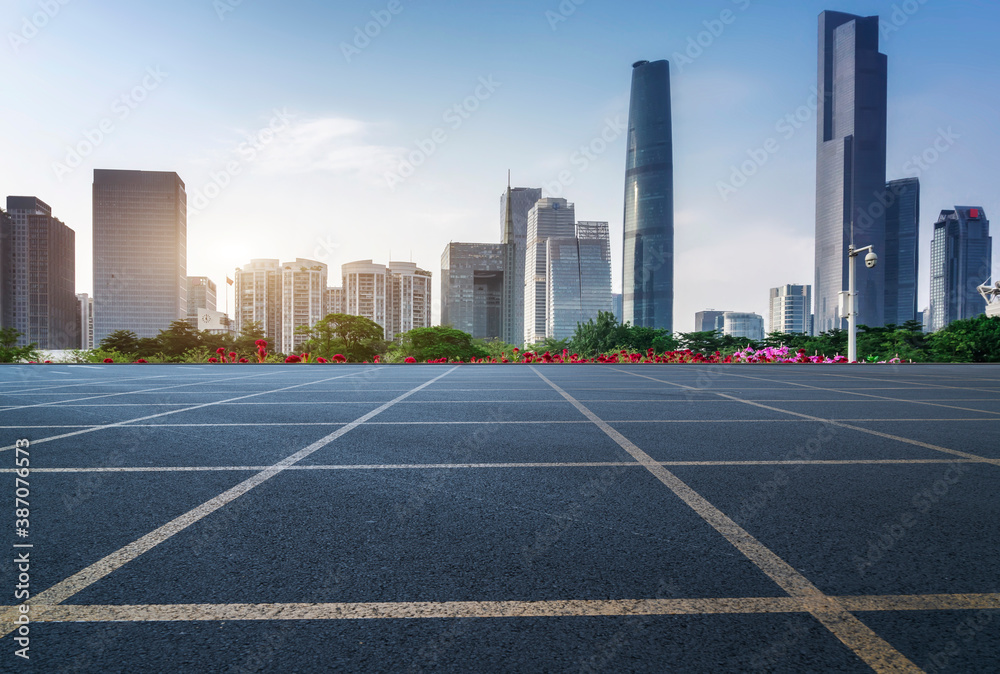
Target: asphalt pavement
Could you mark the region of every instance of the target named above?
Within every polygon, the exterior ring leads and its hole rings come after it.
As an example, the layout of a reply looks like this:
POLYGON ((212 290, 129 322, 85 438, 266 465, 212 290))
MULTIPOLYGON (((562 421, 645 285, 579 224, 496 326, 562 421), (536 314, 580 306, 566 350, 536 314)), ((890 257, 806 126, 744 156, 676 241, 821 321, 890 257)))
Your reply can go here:
POLYGON ((1000 367, 929 365, 505 365, 324 365, 37 365, 0 367, 0 498, 9 502, 5 560, 0 560, 0 671, 5 672, 808 672, 997 672, 1000 664, 1000 367))

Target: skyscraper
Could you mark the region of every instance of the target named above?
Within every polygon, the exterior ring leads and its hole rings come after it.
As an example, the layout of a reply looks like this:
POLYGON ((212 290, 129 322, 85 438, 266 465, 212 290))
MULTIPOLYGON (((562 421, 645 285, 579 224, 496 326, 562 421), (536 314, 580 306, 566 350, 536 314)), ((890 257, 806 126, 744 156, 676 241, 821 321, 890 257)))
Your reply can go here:
POLYGON ((505 278, 510 279, 517 279, 518 282, 507 283, 505 287, 505 305, 503 311, 502 341, 513 344, 521 344, 524 334, 524 285, 519 281, 524 276, 528 213, 538 200, 542 198, 541 188, 509 187, 501 197, 501 242, 509 245, 510 259, 505 269, 505 278))
POLYGON ((432 273, 419 268, 413 262, 390 261, 387 270, 387 322, 385 326, 385 339, 394 340, 400 335, 416 328, 431 327, 431 289, 432 273))
POLYGON ((287 354, 296 353, 308 337, 297 330, 302 327, 311 327, 325 316, 328 267, 323 263, 312 260, 298 258, 294 261, 281 264, 281 327, 280 350, 287 354))
POLYGON ((885 323, 899 325, 918 319, 917 301, 919 252, 918 246, 920 183, 918 177, 891 181, 886 186, 886 202, 885 249, 882 257, 885 267, 885 323))
POLYGON ((638 326, 673 330, 673 253, 674 249, 672 132, 669 65, 665 59, 656 62, 640 61, 633 64, 626 157, 623 264, 623 320, 638 326))
POLYGON ((575 238, 575 206, 561 198, 542 198, 530 209, 528 217, 524 285, 524 345, 530 345, 545 339, 548 335, 546 322, 548 314, 547 298, 548 294, 547 282, 549 255, 548 239, 567 239, 571 241, 575 238))
MULTIPOLYGON (((505 284, 513 281, 505 279, 505 266, 509 260, 509 244, 497 243, 461 243, 453 242, 446 245, 441 258, 441 323, 470 334, 475 338, 498 339, 502 337, 502 312, 505 284)), ((517 278, 512 282, 522 282, 517 278)))
POLYGON ((811 285, 793 285, 789 284, 783 286, 770 289, 769 324, 769 332, 812 334, 812 318, 811 285))
POLYGON ((929 330, 933 332, 942 329, 955 320, 971 318, 984 313, 986 306, 977 288, 991 279, 992 270, 992 242, 989 232, 989 222, 982 207, 955 206, 955 210, 944 210, 935 224, 931 252, 930 278, 931 276, 929 330))
POLYGON ((0 282, 0 292, 5 296, 0 302, 3 308, 2 327, 11 327, 20 332, 19 345, 34 343, 41 349, 79 349, 80 331, 75 285, 75 232, 52 215, 50 206, 35 197, 8 196, 6 204, 9 221, 3 226, 7 233, 0 242, 6 259, 2 266, 6 267, 0 282))
POLYGON ((385 265, 375 264, 371 259, 342 264, 342 278, 344 313, 368 318, 385 329, 387 325, 387 274, 385 265))
POLYGON ((282 305, 282 289, 279 259, 253 259, 250 263, 235 270, 235 315, 236 329, 239 333, 248 328, 251 323, 259 323, 270 349, 280 350, 282 331, 281 315, 282 305))
MULTIPOLYGON (((879 19, 827 11, 819 16, 817 164, 815 260, 815 331, 819 333, 846 325, 839 315, 839 293, 848 287, 847 249, 853 239, 856 248, 874 244, 876 254, 885 255, 885 208, 883 204, 885 188, 887 57, 879 52, 879 19)), ((869 269, 859 268, 856 282, 859 323, 875 327, 884 325, 885 264, 869 269)))
POLYGON ((176 320, 185 320, 187 315, 187 277, 186 273, 187 207, 185 185, 176 173, 127 170, 111 170, 95 169, 93 188, 93 230, 95 339, 98 343, 112 332, 121 329, 131 330, 141 337, 154 337, 176 320))

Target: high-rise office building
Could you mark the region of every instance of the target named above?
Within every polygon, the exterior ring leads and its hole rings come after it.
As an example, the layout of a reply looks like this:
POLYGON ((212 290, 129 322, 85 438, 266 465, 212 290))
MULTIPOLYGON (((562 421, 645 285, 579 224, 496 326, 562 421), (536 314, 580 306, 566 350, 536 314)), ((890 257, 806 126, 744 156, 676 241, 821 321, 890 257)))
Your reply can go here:
POLYGON ((342 272, 345 314, 366 317, 383 327, 383 331, 387 326, 387 283, 388 279, 386 266, 374 263, 371 259, 342 264, 342 272))
POLYGON ((510 245, 501 243, 452 243, 447 244, 441 256, 441 323, 483 339, 502 339, 502 310, 504 298, 505 283, 522 281, 505 279, 505 269, 510 259, 510 245))
POLYGON ((623 321, 622 314, 622 308, 623 302, 621 293, 612 293, 612 312, 620 325, 623 321))
POLYGON ((278 259, 253 259, 250 263, 235 270, 235 317, 236 329, 239 333, 248 328, 251 323, 258 323, 270 348, 276 350, 280 348, 282 333, 282 295, 281 266, 278 259))
POLYGON ((11 318, 9 314, 12 300, 10 290, 12 285, 13 261, 11 253, 12 221, 4 209, 0 206, 0 328, 10 325, 11 318))
MULTIPOLYGON (((613 301, 611 291, 611 263, 609 229, 609 222, 581 221, 576 224, 576 237, 578 249, 581 305, 581 314, 579 322, 586 322, 597 317, 599 312, 613 311, 613 301)), ((576 330, 574 325, 570 335, 576 330)))
POLYGON ((122 329, 131 330, 141 337, 154 337, 176 320, 187 318, 186 278, 187 208, 185 185, 176 173, 126 170, 95 169, 93 187, 93 228, 95 339, 98 343, 112 332, 122 329))
MULTIPOLYGON (((527 235, 527 226, 528 214, 537 201, 543 197, 541 188, 509 188, 501 197, 501 243, 508 244, 510 258, 505 268, 505 278, 510 279, 522 279, 524 275, 527 235)), ((505 295, 502 320, 502 338, 506 343, 520 344, 524 334, 524 285, 518 281, 505 284, 505 295)))
POLYGON ((769 314, 769 332, 773 332, 812 335, 812 307, 811 286, 803 284, 797 285, 788 284, 783 286, 770 289, 769 314))
POLYGON ((919 247, 918 241, 920 185, 918 177, 889 181, 886 186, 885 247, 882 258, 885 268, 885 308, 884 318, 886 324, 902 325, 908 321, 919 320, 917 307, 919 247))
POLYGON ((661 328, 673 332, 673 273, 674 227, 672 133, 669 64, 665 59, 656 62, 640 61, 633 64, 628 127, 625 184, 623 263, 623 319, 635 326, 661 328))
POLYGON ((79 317, 81 340, 78 348, 85 350, 93 349, 95 347, 93 339, 94 333, 94 325, 93 298, 84 293, 76 295, 79 305, 80 319, 79 317))
POLYGON ((419 268, 413 262, 390 261, 387 270, 387 322, 385 326, 385 339, 394 341, 400 335, 416 328, 431 327, 431 291, 432 273, 419 268))
POLYGON ((954 210, 944 210, 935 224, 931 252, 930 276, 931 280, 929 330, 933 332, 942 329, 955 320, 966 319, 985 313, 985 303, 977 288, 989 280, 992 274, 992 241, 989 231, 989 222, 982 207, 956 206, 954 210))
POLYGON ((35 197, 8 196, 7 201, 7 223, 3 225, 7 235, 2 239, 5 272, 2 278, 3 327, 10 327, 20 332, 19 345, 35 344, 42 349, 74 349, 80 346, 80 329, 75 288, 75 232, 52 215, 50 206, 35 197))
POLYGON ((575 206, 563 198, 542 198, 530 209, 528 218, 524 286, 524 344, 528 345, 544 340, 548 335, 547 325, 548 307, 547 303, 548 245, 548 239, 568 239, 572 241, 575 237, 575 206))
POLYGON ((294 261, 281 264, 281 351, 287 354, 299 352, 301 345, 309 338, 297 329, 304 327, 311 327, 325 316, 325 307, 328 269, 326 264, 312 260, 298 258, 294 261))
POLYGON ((716 319, 726 313, 725 311, 708 310, 695 313, 695 326, 694 330, 697 332, 707 332, 716 330, 716 319))
MULTIPOLYGON (((879 20, 877 16, 863 17, 828 10, 819 16, 818 107, 815 261, 815 331, 819 333, 846 326, 846 320, 839 317, 839 294, 848 287, 848 248, 853 238, 856 249, 873 244, 877 255, 885 255, 885 208, 883 204, 886 181, 886 127, 887 57, 879 51, 879 20)), ((869 269, 859 266, 856 286, 859 323, 875 327, 884 325, 885 264, 869 269)))

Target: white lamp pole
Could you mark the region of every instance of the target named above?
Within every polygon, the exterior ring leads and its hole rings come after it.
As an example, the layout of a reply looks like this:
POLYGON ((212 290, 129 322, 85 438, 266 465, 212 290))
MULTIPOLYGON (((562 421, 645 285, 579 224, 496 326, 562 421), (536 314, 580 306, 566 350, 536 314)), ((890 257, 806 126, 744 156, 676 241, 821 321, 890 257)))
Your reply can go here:
POLYGON ((848 248, 849 284, 847 301, 848 323, 848 361, 852 363, 857 361, 856 329, 857 325, 857 315, 855 281, 855 259, 861 252, 869 251, 865 258, 866 266, 873 268, 877 262, 877 257, 871 245, 855 250, 852 243, 848 248))

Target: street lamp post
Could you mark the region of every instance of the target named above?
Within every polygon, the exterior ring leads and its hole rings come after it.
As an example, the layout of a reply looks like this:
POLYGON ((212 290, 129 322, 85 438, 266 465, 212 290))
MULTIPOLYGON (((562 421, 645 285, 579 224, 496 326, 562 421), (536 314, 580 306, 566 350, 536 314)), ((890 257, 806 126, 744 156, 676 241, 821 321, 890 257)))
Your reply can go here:
POLYGON ((848 361, 852 363, 857 361, 856 329, 857 317, 855 279, 855 259, 861 252, 869 251, 865 258, 866 267, 871 268, 876 266, 878 258, 871 245, 856 250, 852 244, 848 248, 849 286, 847 297, 848 339, 848 361))

